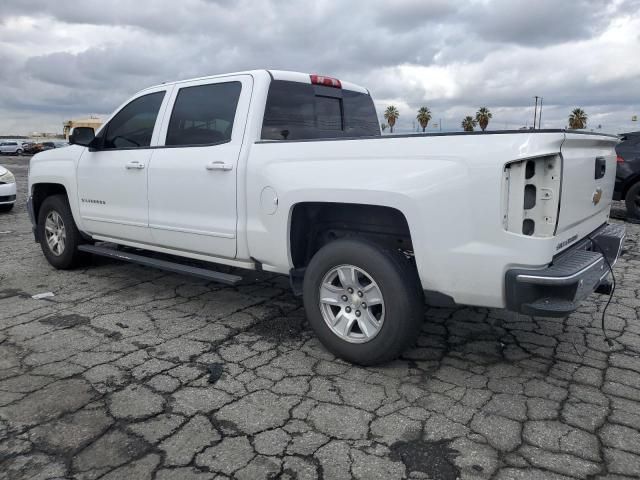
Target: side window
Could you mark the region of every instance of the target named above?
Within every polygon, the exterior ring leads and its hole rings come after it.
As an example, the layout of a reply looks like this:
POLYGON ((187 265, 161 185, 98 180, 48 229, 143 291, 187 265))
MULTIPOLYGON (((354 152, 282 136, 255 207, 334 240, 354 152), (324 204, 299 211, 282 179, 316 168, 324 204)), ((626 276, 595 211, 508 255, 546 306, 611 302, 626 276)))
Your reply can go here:
POLYGON ((169 123, 165 146, 184 146, 207 145, 226 142, 230 141, 233 128, 234 119, 241 90, 241 82, 228 82, 187 87, 181 88, 177 95, 169 123))
POLYGON ((165 92, 161 91, 142 96, 134 100, 128 104, 116 114, 106 127, 104 137, 102 148, 107 149, 146 147, 150 145, 153 132, 156 120, 165 92))

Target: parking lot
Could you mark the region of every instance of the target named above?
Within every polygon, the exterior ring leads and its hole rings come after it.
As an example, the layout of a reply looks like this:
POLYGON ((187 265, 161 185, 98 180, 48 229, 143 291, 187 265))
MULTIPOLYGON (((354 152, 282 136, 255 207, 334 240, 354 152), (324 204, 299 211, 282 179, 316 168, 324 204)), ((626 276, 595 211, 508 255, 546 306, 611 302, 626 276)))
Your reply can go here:
POLYGON ((24 204, 28 158, 0 157, 0 163, 12 170, 18 180, 18 203, 11 213, 0 215, 0 479, 152 479, 275 478, 376 479, 623 479, 640 477, 640 225, 628 224, 625 252, 615 268, 618 285, 606 325, 615 346, 605 344, 600 326, 600 314, 607 297, 593 295, 578 312, 563 320, 532 318, 501 311, 473 308, 445 309, 425 308, 425 324, 415 347, 396 362, 377 368, 360 368, 336 359, 322 348, 306 324, 301 301, 290 293, 287 277, 245 271, 242 285, 231 287, 110 260, 94 259, 83 270, 55 271, 48 265, 34 240, 24 204), (31 296, 48 292, 55 294, 38 300, 31 296))

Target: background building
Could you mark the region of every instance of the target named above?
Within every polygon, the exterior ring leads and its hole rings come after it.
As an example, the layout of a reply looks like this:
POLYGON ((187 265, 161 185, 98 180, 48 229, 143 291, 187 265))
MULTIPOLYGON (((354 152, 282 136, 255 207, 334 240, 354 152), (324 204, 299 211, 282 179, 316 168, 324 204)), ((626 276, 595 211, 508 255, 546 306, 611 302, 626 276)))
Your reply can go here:
POLYGON ((68 140, 73 128, 78 127, 90 127, 96 130, 102 125, 103 121, 100 117, 95 116, 91 116, 87 118, 69 120, 63 123, 63 132, 64 138, 68 140))

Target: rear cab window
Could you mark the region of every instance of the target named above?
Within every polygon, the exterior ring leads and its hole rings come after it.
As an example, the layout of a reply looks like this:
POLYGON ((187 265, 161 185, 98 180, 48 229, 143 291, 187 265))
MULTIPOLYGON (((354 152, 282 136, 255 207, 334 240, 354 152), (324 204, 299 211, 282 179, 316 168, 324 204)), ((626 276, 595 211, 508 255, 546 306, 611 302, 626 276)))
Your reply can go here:
POLYGON ((373 101, 370 95, 352 90, 285 80, 273 80, 270 85, 264 115, 261 138, 265 140, 290 140, 380 136, 380 131, 373 101))

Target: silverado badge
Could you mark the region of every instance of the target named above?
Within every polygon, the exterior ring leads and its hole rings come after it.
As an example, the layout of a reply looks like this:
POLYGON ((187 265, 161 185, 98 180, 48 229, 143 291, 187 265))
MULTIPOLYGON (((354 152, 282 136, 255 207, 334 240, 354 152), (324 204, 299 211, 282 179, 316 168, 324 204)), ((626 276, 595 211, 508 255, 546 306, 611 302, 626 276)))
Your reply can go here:
POLYGON ((597 205, 600 201, 602 197, 602 189, 598 188, 597 188, 593 195, 592 200, 594 205, 597 205))

